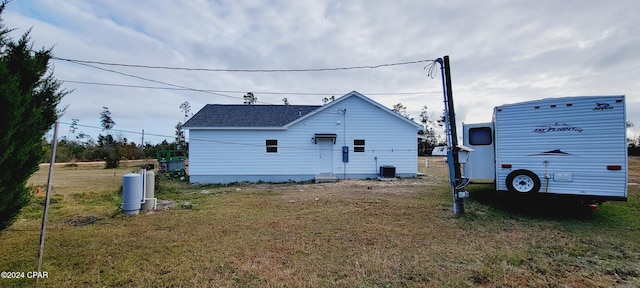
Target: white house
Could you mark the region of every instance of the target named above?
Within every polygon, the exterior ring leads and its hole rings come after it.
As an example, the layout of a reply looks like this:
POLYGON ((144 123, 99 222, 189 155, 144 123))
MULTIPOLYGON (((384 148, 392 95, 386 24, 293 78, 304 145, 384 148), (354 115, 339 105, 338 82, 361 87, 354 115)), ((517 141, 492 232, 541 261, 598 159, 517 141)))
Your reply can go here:
POLYGON ((395 177, 415 177, 417 173, 417 152, 416 135, 421 126, 361 94, 354 91, 322 106, 296 105, 230 105, 208 104, 185 123, 184 128, 189 130, 189 174, 191 183, 229 183, 246 181, 253 182, 273 182, 304 181, 331 178, 336 179, 377 178, 383 165, 385 174, 395 169, 395 177))

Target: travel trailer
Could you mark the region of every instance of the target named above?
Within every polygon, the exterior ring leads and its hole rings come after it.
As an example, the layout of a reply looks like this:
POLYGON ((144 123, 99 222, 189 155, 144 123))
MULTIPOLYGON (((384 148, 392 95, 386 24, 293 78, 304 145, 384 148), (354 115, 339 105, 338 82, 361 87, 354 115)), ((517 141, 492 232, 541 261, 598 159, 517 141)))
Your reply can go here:
POLYGON ((458 155, 463 167, 464 177, 472 183, 494 183, 496 191, 508 191, 518 193, 542 193, 557 196, 575 196, 588 203, 601 203, 605 201, 626 201, 628 176, 626 131, 625 96, 588 96, 553 98, 503 105, 494 108, 492 123, 463 124, 463 145, 458 155))

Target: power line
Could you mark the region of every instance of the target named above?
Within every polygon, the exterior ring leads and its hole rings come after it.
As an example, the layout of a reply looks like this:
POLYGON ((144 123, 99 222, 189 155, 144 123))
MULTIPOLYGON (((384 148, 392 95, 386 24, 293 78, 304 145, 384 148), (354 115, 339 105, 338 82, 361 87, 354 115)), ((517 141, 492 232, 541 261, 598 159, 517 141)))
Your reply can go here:
MULTIPOLYGON (((147 66, 124 64, 90 61, 86 61, 53 57, 52 58, 65 61, 92 68, 121 75, 173 87, 175 88, 152 87, 133 85, 114 84, 79 81, 67 81, 80 84, 112 86, 135 88, 162 89, 169 90, 184 90, 211 94, 236 99, 244 99, 243 97, 233 96, 219 93, 219 92, 246 93, 238 91, 223 91, 198 89, 156 80, 122 72, 93 65, 86 63, 98 63, 103 65, 124 66, 165 69, 185 69, 202 70, 207 71, 212 69, 188 68, 167 67, 159 66, 147 66)), ((332 68, 306 69, 272 70, 246 70, 252 72, 269 72, 277 72, 314 71, 329 71, 355 69, 369 68, 373 69, 381 67, 412 64, 416 63, 429 62, 433 64, 435 60, 416 60, 418 61, 403 62, 387 64, 383 64, 368 66, 359 66, 332 68)), ((307 93, 299 94, 288 92, 272 92, 268 93, 258 92, 254 93, 289 95, 335 95, 341 93, 307 93)), ((399 93, 366 93, 369 95, 381 95, 420 94, 424 94, 421 92, 401 92, 399 93)), ((272 103, 260 101, 255 102, 272 105, 272 103)), ((425 92, 428 93, 440 93, 438 92, 425 92)))
MULTIPOLYGON (((263 147, 266 146, 262 144, 244 143, 225 141, 214 140, 210 139, 203 139, 193 138, 189 137, 189 143, 194 142, 204 142, 221 144, 242 146, 259 147, 263 147)), ((365 151, 374 153, 376 152, 391 152, 389 153, 404 151, 417 151, 417 149, 403 149, 387 148, 385 149, 366 149, 365 151)), ((278 149, 285 149, 314 151, 318 151, 318 148, 314 148, 293 146, 288 146, 278 145, 278 149)), ((142 132, 126 130, 116 129, 109 129, 112 131, 123 133, 129 133, 138 135, 142 135, 142 132)), ((173 136, 144 132, 144 136, 151 136, 167 138, 173 138, 176 136, 173 136)), ((92 126, 91 125, 75 124, 75 126, 80 127, 95 129, 103 129, 102 127, 92 126)), ((60 124, 71 125, 73 123, 68 123, 59 121, 60 124)), ((140 144, 144 146, 144 142, 140 144)))
MULTIPOLYGON (((106 83, 84 81, 66 80, 59 80, 68 83, 91 85, 106 86, 130 88, 155 89, 158 90, 167 90, 188 91, 194 89, 151 86, 133 85, 124 84, 106 83)), ((330 96, 343 94, 343 92, 332 93, 320 92, 283 92, 261 91, 251 91, 255 94, 282 95, 298 95, 321 96, 330 96)), ((443 93, 440 91, 415 91, 413 92, 385 92, 363 93, 367 95, 413 95, 443 93)), ((248 91, 230 90, 221 90, 199 89, 198 90, 209 92, 224 93, 245 93, 248 91)))
MULTIPOLYGON (((175 90, 182 91, 189 90, 191 89, 181 88, 162 87, 154 86, 130 85, 124 84, 107 83, 91 82, 85 81, 65 80, 61 80, 63 79, 59 80, 66 83, 83 84, 87 85, 108 86, 116 87, 133 88, 155 89, 158 90, 175 90)), ((212 90, 207 90, 210 91, 212 90)), ((223 91, 218 91, 221 92, 223 91)))
POLYGON ((372 65, 354 66, 323 68, 290 69, 233 69, 211 68, 195 68, 181 67, 159 66, 134 64, 114 63, 107 62, 72 59, 56 57, 52 57, 52 59, 57 60, 70 62, 78 64, 89 64, 126 67, 136 68, 153 69, 176 70, 215 72, 234 72, 257 73, 271 73, 294 72, 312 72, 335 71, 345 70, 368 69, 375 69, 385 67, 408 65, 413 64, 429 62, 433 62, 436 60, 430 59, 424 59, 420 60, 403 62, 380 64, 372 65))
POLYGON ((437 75, 437 69, 436 62, 434 59, 434 61, 430 63, 422 69, 427 70, 427 76, 432 79, 437 75))
MULTIPOLYGON (((122 72, 110 69, 99 67, 85 63, 75 62, 76 64, 85 66, 100 70, 117 74, 138 79, 151 82, 165 85, 180 88, 186 90, 197 92, 206 93, 225 97, 237 99, 245 99, 241 97, 228 95, 209 91, 205 90, 197 89, 184 86, 156 80, 151 79, 143 77, 122 72)), ((266 102, 260 101, 256 101, 260 103, 269 104, 273 105, 274 104, 266 102)))

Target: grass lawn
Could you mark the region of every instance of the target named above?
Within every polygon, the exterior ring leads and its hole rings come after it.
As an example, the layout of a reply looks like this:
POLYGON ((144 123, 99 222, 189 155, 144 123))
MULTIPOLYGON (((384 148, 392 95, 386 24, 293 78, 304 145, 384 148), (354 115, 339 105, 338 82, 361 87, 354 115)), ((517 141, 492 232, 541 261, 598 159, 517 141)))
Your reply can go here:
MULTIPOLYGON (((427 168, 422 157, 418 168, 427 176, 390 182, 355 180, 318 184, 242 184, 223 186, 198 186, 162 180, 162 189, 155 194, 160 199, 177 201, 177 208, 140 214, 136 216, 112 215, 121 201, 122 176, 134 168, 107 170, 96 167, 56 167, 42 270, 48 272, 47 279, 0 279, 0 287, 25 286, 58 287, 140 287, 425 287, 640 287, 640 185, 629 185, 629 202, 605 202, 596 213, 560 202, 495 196, 487 186, 470 187, 471 198, 466 203, 466 215, 454 218, 445 165, 440 158, 431 158, 427 168)), ((18 221, 0 234, 0 270, 26 272, 36 270, 44 193, 35 197, 30 205, 24 208, 18 221)), ((629 182, 640 183, 640 159, 631 158, 629 182)), ((46 186, 46 167, 33 175, 30 184, 46 186)))

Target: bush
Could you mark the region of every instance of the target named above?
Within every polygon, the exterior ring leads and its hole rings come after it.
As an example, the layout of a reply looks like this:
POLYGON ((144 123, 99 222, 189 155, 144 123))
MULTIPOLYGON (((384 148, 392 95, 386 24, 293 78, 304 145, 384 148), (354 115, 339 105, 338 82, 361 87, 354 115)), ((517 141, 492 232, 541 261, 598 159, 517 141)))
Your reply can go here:
POLYGON ((105 158, 105 169, 111 169, 118 168, 120 163, 121 157, 118 147, 110 149, 105 158))

